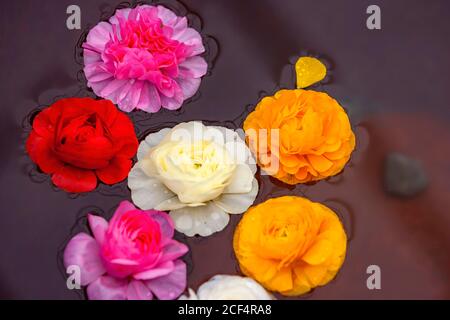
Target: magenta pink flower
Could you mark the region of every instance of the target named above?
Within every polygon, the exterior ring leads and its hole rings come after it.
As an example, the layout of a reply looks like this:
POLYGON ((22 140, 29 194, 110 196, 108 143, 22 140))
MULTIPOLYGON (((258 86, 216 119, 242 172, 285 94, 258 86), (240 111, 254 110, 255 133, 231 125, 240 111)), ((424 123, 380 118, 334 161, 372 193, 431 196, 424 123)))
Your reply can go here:
POLYGON ((119 206, 110 222, 98 216, 88 215, 88 221, 94 237, 82 232, 71 239, 64 252, 64 263, 66 267, 73 266, 79 266, 81 273, 81 286, 87 286, 87 294, 89 299, 98 300, 151 300, 154 294, 160 300, 171 300, 177 298, 186 288, 186 265, 179 258, 185 254, 188 250, 187 246, 172 239, 174 234, 174 226, 170 217, 164 212, 151 210, 143 211, 136 209, 129 201, 124 201, 119 206))
POLYGON ((141 5, 133 9, 128 8, 117 10, 114 16, 110 18, 109 22, 101 22, 90 31, 83 46, 84 50, 85 74, 89 85, 98 96, 108 99, 119 106, 122 111, 129 112, 136 108, 153 113, 159 111, 161 107, 172 110, 180 108, 184 101, 194 95, 200 86, 201 78, 207 71, 207 62, 198 55, 205 51, 200 34, 195 30, 188 27, 186 17, 179 17, 167 8, 160 6, 141 5))

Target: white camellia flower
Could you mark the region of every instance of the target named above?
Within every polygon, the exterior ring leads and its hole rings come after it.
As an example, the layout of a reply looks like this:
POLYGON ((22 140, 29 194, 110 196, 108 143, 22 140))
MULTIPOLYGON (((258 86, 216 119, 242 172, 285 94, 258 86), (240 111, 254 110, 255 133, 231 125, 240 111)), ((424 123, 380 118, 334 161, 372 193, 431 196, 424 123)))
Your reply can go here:
POLYGON ((259 284, 253 279, 245 277, 225 275, 216 275, 208 281, 200 286, 196 294, 192 289, 189 289, 189 296, 182 295, 178 300, 272 300, 275 298, 270 294, 259 284))
POLYGON ((256 172, 256 166, 250 151, 244 142, 235 131, 223 127, 211 126, 204 126, 199 120, 180 124, 171 129, 166 128, 151 134, 140 144, 137 155, 138 161, 129 174, 128 182, 133 202, 143 210, 155 209, 165 211, 169 211, 177 230, 189 236, 199 235, 208 236, 225 228, 229 221, 229 214, 240 214, 244 212, 253 204, 258 192, 258 183, 254 176, 256 172))

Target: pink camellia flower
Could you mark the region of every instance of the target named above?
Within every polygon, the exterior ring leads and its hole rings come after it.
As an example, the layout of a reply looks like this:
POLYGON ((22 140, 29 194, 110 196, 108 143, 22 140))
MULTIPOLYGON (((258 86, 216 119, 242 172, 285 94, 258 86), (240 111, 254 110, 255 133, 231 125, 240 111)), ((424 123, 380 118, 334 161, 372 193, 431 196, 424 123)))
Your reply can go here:
POLYGON ((92 215, 87 216, 94 238, 85 233, 80 233, 71 239, 64 252, 64 263, 66 267, 77 265, 80 269, 81 281, 80 285, 87 286, 87 294, 89 299, 98 300, 151 300, 153 295, 162 300, 171 300, 177 298, 186 288, 186 265, 179 258, 185 254, 188 250, 187 246, 172 239, 174 234, 174 226, 170 217, 164 212, 151 210, 143 211, 136 209, 129 201, 123 201, 119 206, 110 222, 98 216, 92 215))
POLYGON ((172 110, 180 108, 184 101, 194 95, 200 86, 201 78, 207 71, 207 62, 198 55, 205 51, 200 33, 188 26, 186 17, 179 17, 173 12, 162 6, 141 5, 133 9, 129 8, 117 10, 114 16, 110 18, 108 22, 101 22, 90 31, 84 44, 84 71, 89 85, 97 95, 110 100, 119 106, 122 111, 129 112, 136 108, 152 113, 159 111, 161 107, 172 110))

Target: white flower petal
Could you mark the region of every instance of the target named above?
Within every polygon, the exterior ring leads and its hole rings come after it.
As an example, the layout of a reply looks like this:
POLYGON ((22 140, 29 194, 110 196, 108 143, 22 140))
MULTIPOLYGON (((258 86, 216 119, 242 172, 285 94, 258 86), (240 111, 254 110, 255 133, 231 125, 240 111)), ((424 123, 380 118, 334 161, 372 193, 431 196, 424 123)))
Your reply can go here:
POLYGON ((183 141, 187 143, 192 143, 195 141, 202 140, 205 132, 206 128, 201 121, 192 121, 190 122, 186 122, 178 124, 174 128, 170 129, 170 133, 166 135, 162 141, 162 143, 166 142, 175 141, 183 141))
POLYGON ((243 194, 223 194, 218 198, 213 201, 217 206, 221 208, 226 212, 232 214, 240 214, 246 211, 254 202, 257 196, 259 188, 257 180, 253 179, 251 192, 243 194))
POLYGON ((190 288, 189 288, 188 292, 190 293, 187 295, 183 295, 177 300, 198 300, 198 298, 195 292, 195 291, 190 288))
POLYGON ((187 206, 187 204, 183 203, 179 200, 178 196, 175 196, 175 197, 168 199, 154 207, 155 210, 163 211, 167 211, 179 209, 183 208, 187 206))
POLYGON ((254 179, 254 176, 249 166, 245 164, 238 164, 234 172, 229 185, 224 189, 223 193, 226 194, 245 193, 249 193, 252 189, 252 183, 254 179))
POLYGON ((141 160, 147 155, 151 148, 152 148, 158 145, 170 131, 172 129, 168 128, 165 128, 157 132, 149 134, 145 139, 145 140, 140 143, 137 154, 137 160, 141 160))
MULTIPOLYGON (((265 290, 261 285, 251 278, 227 275, 217 275, 200 286, 195 297, 198 300, 272 300, 275 298, 265 290)), ((191 292, 191 297, 193 296, 191 292)))
POLYGON ((228 225, 230 218, 228 214, 211 202, 208 202, 205 206, 191 207, 187 207, 171 211, 170 215, 174 221, 176 230, 190 237, 194 236, 197 234, 205 237, 222 230, 228 225))
POLYGON ((138 163, 132 169, 129 174, 128 179, 128 185, 131 190, 131 197, 135 205, 144 210, 148 210, 153 209, 165 201, 175 196, 175 194, 173 193, 160 182, 156 179, 148 176, 143 172, 138 163))
POLYGON ((256 162, 250 150, 247 146, 245 142, 245 134, 243 133, 244 138, 241 137, 238 132, 227 128, 218 126, 213 127, 217 129, 223 133, 227 150, 232 158, 236 160, 241 164, 248 164, 254 176, 257 171, 256 162))

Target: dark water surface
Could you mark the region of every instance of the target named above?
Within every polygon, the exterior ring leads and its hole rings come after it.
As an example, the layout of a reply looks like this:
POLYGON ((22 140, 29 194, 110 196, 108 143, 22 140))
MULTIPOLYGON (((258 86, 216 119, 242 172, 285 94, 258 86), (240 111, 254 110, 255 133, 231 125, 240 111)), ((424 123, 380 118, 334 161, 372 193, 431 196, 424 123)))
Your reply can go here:
MULTIPOLYGON (((326 286, 315 290, 302 299, 350 299, 359 298, 450 299, 450 105, 448 97, 450 81, 450 2, 444 0, 424 1, 375 1, 382 8, 382 31, 370 31, 365 28, 366 8, 373 2, 362 0, 296 0, 235 0, 185 0, 193 25, 207 35, 211 61, 217 58, 209 76, 204 78, 198 95, 180 111, 172 112, 164 111, 151 116, 139 112, 131 114, 139 135, 184 121, 203 120, 237 128, 262 95, 274 93, 278 87, 294 88, 291 60, 304 53, 317 55, 326 61, 332 69, 329 81, 315 88, 330 93, 348 110, 358 139, 358 147, 343 174, 315 184, 288 187, 267 177, 260 177, 261 188, 257 203, 272 197, 291 194, 302 195, 330 206, 340 215, 349 237, 347 258, 337 278, 326 286), (387 196, 382 189, 383 158, 390 151, 402 152, 422 162, 430 180, 429 188, 416 198, 405 200, 387 196), (373 264, 380 265, 382 274, 382 289, 370 291, 366 286, 366 268, 373 264)), ((75 48, 83 32, 113 11, 120 1, 76 0, 30 1, 3 2, 0 14, 1 63, 0 146, 1 211, 0 234, 0 298, 33 299, 79 299, 80 295, 67 289, 61 268, 60 253, 70 236, 84 227, 86 212, 95 211, 109 217, 121 200, 131 198, 125 182, 114 187, 100 186, 95 192, 78 196, 55 190, 47 177, 39 173, 24 152, 24 144, 29 128, 30 112, 39 106, 51 104, 56 98, 88 95, 75 48), (83 31, 69 31, 66 27, 66 9, 71 3, 81 6, 83 31)), ((240 217, 235 215, 226 230, 207 238, 179 238, 190 245, 188 284, 193 288, 217 273, 232 274, 239 272, 232 251, 232 233, 240 217)), ((185 10, 178 3, 167 1, 176 10, 185 10)))

